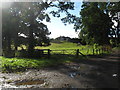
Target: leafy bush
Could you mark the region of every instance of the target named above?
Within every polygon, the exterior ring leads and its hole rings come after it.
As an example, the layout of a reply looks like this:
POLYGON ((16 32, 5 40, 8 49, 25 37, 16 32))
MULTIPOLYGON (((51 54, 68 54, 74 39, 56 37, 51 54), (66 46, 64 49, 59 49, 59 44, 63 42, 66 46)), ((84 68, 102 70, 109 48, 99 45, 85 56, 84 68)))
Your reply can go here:
POLYGON ((3 56, 8 57, 6 58, 11 58, 15 56, 15 51, 13 50, 8 50, 10 51, 6 50, 8 51, 3 50, 3 56))
POLYGON ((32 53, 32 57, 27 50, 20 50, 16 52, 15 56, 17 57, 30 58, 28 57, 33 58, 38 58, 43 56, 43 50, 34 50, 33 55, 32 53))
POLYGON ((94 49, 96 49, 100 46, 99 45, 95 43, 94 45, 94 49))
POLYGON ((28 52, 25 50, 18 50, 20 51, 16 51, 15 56, 18 57, 28 57, 28 52))

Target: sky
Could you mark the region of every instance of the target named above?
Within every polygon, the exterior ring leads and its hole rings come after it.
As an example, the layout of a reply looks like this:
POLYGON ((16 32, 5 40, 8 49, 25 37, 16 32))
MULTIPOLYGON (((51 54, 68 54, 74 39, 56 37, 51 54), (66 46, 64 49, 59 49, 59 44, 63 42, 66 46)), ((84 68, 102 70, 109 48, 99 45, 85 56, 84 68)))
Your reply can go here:
MULTIPOLYGON (((51 22, 49 22, 43 21, 43 23, 47 25, 48 28, 51 33, 52 34, 48 36, 51 38, 55 38, 60 36, 64 36, 73 38, 77 38, 78 36, 78 32, 75 32, 75 28, 74 30, 73 27, 75 25, 71 24, 64 25, 64 23, 61 23, 63 22, 59 19, 61 18, 54 17, 51 15, 50 14, 51 22)), ((82 2, 75 2, 75 10, 72 10, 69 12, 77 16, 81 16, 79 15, 80 11, 82 2)), ((61 17, 64 17, 65 14, 61 14, 61 17)), ((48 8, 48 13, 50 11, 48 8)))
MULTIPOLYGON (((60 36, 64 36, 73 38, 77 38, 78 36, 78 32, 75 32, 75 28, 74 30, 73 27, 75 25, 71 24, 67 24, 65 27, 64 22, 63 24, 60 18, 66 16, 64 15, 66 14, 61 14, 61 17, 59 18, 55 17, 53 17, 50 13, 49 15, 51 19, 51 22, 49 22, 43 21, 44 24, 47 25, 47 26, 49 30, 49 32, 50 32, 52 33, 48 36, 51 38, 56 38, 60 36)), ((81 7, 82 1, 78 1, 80 2, 73 2, 75 3, 75 7, 73 8, 76 10, 70 10, 70 13, 75 15, 79 17, 81 15, 79 15, 81 7)), ((52 10, 58 10, 55 8, 49 8, 47 11, 48 13, 52 10)), ((4 5, 4 2, 3 4, 3 8, 4 6, 6 7, 9 7, 9 5, 6 6, 7 5, 4 5)), ((11 3, 10 4, 11 6, 11 3)))

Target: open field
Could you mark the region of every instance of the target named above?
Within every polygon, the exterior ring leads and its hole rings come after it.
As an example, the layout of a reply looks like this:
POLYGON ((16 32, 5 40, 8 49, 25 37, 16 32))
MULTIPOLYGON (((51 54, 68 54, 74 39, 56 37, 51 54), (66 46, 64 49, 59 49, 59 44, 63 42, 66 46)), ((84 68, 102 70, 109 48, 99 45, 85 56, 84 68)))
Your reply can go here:
MULTIPOLYGON (((0 57, 2 60, 2 64, 1 66, 3 71, 19 71, 23 70, 24 71, 25 69, 38 68, 52 66, 65 63, 67 62, 71 62, 76 60, 76 58, 81 60, 84 59, 88 58, 86 57, 84 57, 80 55, 77 58, 76 55, 76 51, 78 48, 80 52, 85 55, 93 55, 93 51, 94 47, 92 46, 84 45, 86 46, 80 45, 75 44, 77 43, 64 42, 62 43, 51 43, 51 45, 46 47, 40 47, 38 46, 34 48, 37 49, 48 49, 52 50, 51 53, 51 55, 49 59, 44 57, 38 58, 40 59, 36 59, 20 58, 10 58, 0 57), (57 55, 55 54, 60 53, 57 55), (64 52, 62 51, 63 49, 64 51, 64 52)), ((98 54, 98 55, 102 53, 95 52, 94 50, 94 54, 98 54)), ((26 47, 24 46, 23 46, 24 48, 26 47)), ((19 48, 20 50, 20 47, 19 48)))
MULTIPOLYGON (((79 45, 75 43, 67 42, 63 42, 59 43, 51 43, 51 45, 49 46, 44 47, 42 46, 36 46, 35 49, 48 49, 52 50, 52 53, 56 54, 54 53, 65 54, 70 54, 75 55, 76 54, 76 50, 79 49, 80 52, 85 55, 101 54, 103 53, 102 51, 101 49, 101 51, 97 50, 97 49, 98 49, 102 48, 100 46, 96 47, 98 48, 96 49, 94 46, 90 45, 79 45), (93 50, 94 49, 94 52, 93 50)), ((25 49, 26 49, 25 45, 21 46, 25 49)), ((21 50, 20 46, 19 48, 18 46, 18 50, 21 50)), ((105 53, 109 53, 108 52, 104 52, 105 53)))
POLYGON ((51 43, 51 45, 46 47, 40 47, 38 46, 34 48, 37 49, 51 49, 56 50, 69 49, 81 49, 87 47, 82 45, 77 45, 76 43, 66 42, 62 42, 60 43, 51 43))
MULTIPOLYGON (((84 57, 80 55, 78 56, 80 57, 76 57, 73 55, 64 54, 64 55, 61 54, 55 55, 53 53, 49 59, 44 57, 38 59, 32 58, 33 59, 23 58, 6 58, 1 56, 0 58, 1 60, 0 67, 2 70, 2 72, 0 72, 0 80, 3 80, 3 82, 0 82, 1 86, 7 88, 9 87, 14 88, 38 88, 40 87, 45 88, 43 87, 49 88, 53 87, 54 88, 79 88, 117 88, 119 87, 118 82, 119 84, 118 77, 119 74, 118 71, 119 56, 117 55, 119 52, 118 48, 114 48, 113 50, 115 54, 116 55, 111 54, 111 55, 100 56, 102 55, 84 57), (33 84, 35 83, 38 82, 39 84, 34 85, 30 85, 28 84, 33 84), (24 85, 19 85, 22 84, 24 85), (4 83, 5 81, 5 85, 4 83)), ((61 49, 62 50, 68 48, 66 49, 77 49, 84 48, 85 50, 89 49, 93 49, 92 46, 78 46, 74 44, 70 43, 72 44, 68 47, 67 46, 68 43, 64 43, 60 44, 54 44, 45 48, 37 47, 37 49, 61 49), (67 47, 65 48, 62 47, 64 46, 64 47, 67 47), (59 45, 64 45, 61 46, 59 45)))
MULTIPOLYGON (((49 49, 56 50, 69 49, 79 49, 86 48, 88 46, 78 45, 76 43, 66 42, 62 42, 60 43, 51 43, 51 45, 49 46, 36 46, 35 49, 49 49)), ((18 51, 19 49, 20 51, 22 46, 25 50, 26 48, 26 46, 25 45, 21 45, 21 47, 18 47, 18 51)))

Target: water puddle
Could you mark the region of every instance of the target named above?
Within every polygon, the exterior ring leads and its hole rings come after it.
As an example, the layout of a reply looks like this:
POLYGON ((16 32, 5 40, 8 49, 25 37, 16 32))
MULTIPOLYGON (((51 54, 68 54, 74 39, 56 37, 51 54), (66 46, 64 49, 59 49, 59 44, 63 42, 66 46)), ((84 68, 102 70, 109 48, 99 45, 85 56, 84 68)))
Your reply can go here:
POLYGON ((32 80, 27 79, 29 80, 25 79, 23 80, 18 80, 13 82, 7 83, 9 82, 1 83, 0 89, 1 88, 33 88, 36 87, 34 88, 39 87, 44 87, 46 83, 44 79, 30 79, 32 80))
POLYGON ((71 66, 71 69, 79 70, 80 68, 80 66, 71 66))
POLYGON ((116 77, 117 77, 117 74, 116 73, 111 76, 116 77))
POLYGON ((75 77, 81 74, 78 72, 71 72, 70 74, 69 72, 69 76, 72 78, 76 78, 75 77))
POLYGON ((44 84, 45 81, 41 79, 37 79, 35 80, 27 80, 17 81, 16 80, 15 85, 33 85, 44 84))

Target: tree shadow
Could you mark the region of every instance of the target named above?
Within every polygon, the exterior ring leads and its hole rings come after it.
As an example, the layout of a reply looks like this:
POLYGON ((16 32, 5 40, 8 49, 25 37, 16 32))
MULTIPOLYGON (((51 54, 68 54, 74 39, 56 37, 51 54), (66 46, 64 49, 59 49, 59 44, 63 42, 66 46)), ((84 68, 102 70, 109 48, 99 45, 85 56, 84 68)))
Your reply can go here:
MULTIPOLYGON (((119 85, 120 81, 119 83, 119 78, 118 78, 120 74, 119 75, 120 67, 119 69, 120 62, 118 61, 117 61, 111 60, 113 61, 108 60, 107 55, 102 55, 104 56, 89 56, 89 58, 83 59, 80 58, 82 57, 76 58, 75 57, 73 61, 72 59, 73 65, 68 64, 68 65, 63 64, 56 67, 56 66, 49 69, 51 69, 56 70, 71 77, 72 78, 73 78, 81 83, 82 82, 87 84, 87 86, 85 87, 91 88, 91 86, 95 88, 118 88, 120 87, 119 85), (88 70, 77 69, 71 67, 76 67, 76 68, 80 67, 81 69, 81 65, 82 65, 84 64, 87 69, 88 70), (80 76, 84 78, 86 78, 86 79, 82 81, 81 79, 80 81, 80 76), (87 66, 88 66, 89 66, 88 68, 87 66)), ((112 58, 114 59, 116 60, 116 58, 112 58)))
MULTIPOLYGON (((79 83, 83 83, 85 86, 85 88, 92 88, 90 87, 95 88, 117 88, 119 87, 119 83, 118 78, 120 74, 119 73, 120 69, 119 67, 120 63, 118 59, 118 61, 114 61, 117 59, 112 56, 113 58, 112 57, 113 61, 107 59, 109 59, 106 55, 100 56, 90 56, 84 57, 82 56, 76 57, 73 55, 65 55, 59 54, 57 55, 52 55, 49 59, 47 58, 49 61, 54 63, 55 62, 58 62, 58 63, 50 65, 51 66, 44 67, 45 69, 43 70, 47 70, 52 71, 56 70, 61 73, 68 76, 69 77, 79 82, 79 83), (68 62, 66 63, 63 62, 66 61, 68 60, 68 62), (53 60, 55 61, 53 62, 52 59, 53 60), (82 77, 83 79, 80 78, 82 77)), ((37 69, 35 68, 28 68, 31 69, 37 69)), ((39 61, 41 59, 35 59, 39 61)), ((25 70, 27 69, 26 67, 25 70)), ((40 69, 39 67, 38 70, 40 69)), ((119 59, 119 56, 118 57, 119 59)))

